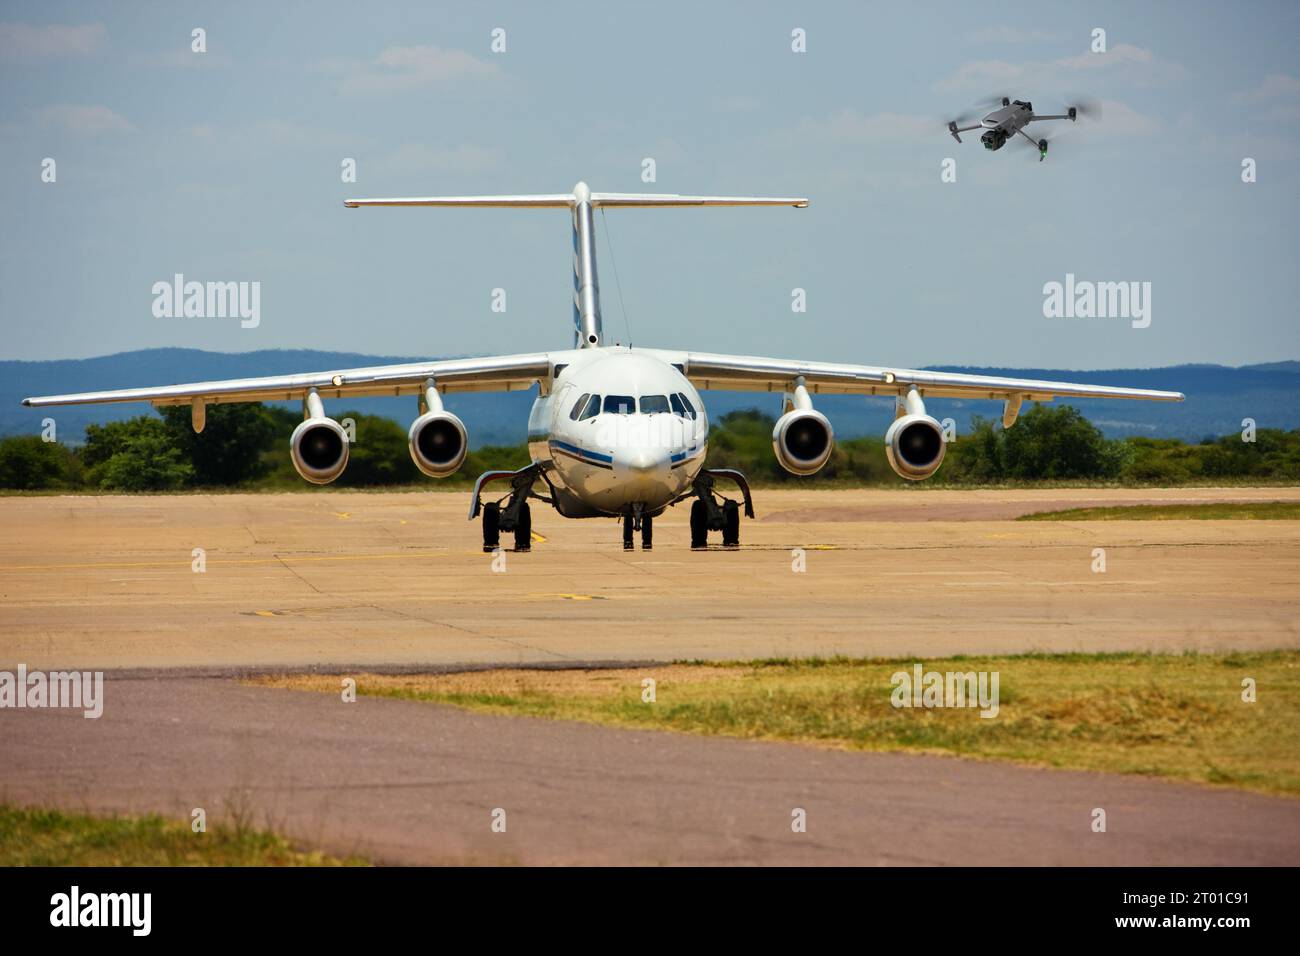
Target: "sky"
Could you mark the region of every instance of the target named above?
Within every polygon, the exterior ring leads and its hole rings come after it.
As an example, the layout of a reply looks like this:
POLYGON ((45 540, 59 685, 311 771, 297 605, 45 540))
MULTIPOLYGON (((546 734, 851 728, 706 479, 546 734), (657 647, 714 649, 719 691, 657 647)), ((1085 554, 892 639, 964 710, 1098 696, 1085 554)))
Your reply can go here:
POLYGON ((1300 3, 426 3, 62 2, 0 3, 0 358, 80 358, 142 348, 190 347, 229 352, 298 347, 432 358, 567 348, 572 342, 570 223, 564 210, 344 209, 345 196, 566 192, 581 178, 597 190, 808 196, 810 208, 610 210, 596 219, 605 337, 625 344, 902 366, 941 364, 1078 369, 1146 367, 1195 362, 1236 365, 1299 358, 1300 3), (975 135, 954 143, 945 122, 1002 93, 1055 113, 1074 101, 1100 104, 1100 118, 1049 125, 1046 162, 1031 148, 984 151, 975 135), (1150 325, 1136 329, 1128 319, 1045 317, 1045 283, 1075 280, 1150 283, 1150 325), (199 282, 260 282, 260 321, 155 316, 154 284, 179 274, 199 282), (792 312, 793 290, 804 289, 806 312, 792 312), (341 181, 346 159, 356 162, 356 183, 341 181), (1243 160, 1254 160, 1255 182, 1242 182, 1243 160), (205 30, 206 53, 192 51, 196 29, 205 30), (1095 29, 1105 30, 1106 52, 1093 52, 1095 29), (646 158, 654 161, 655 182, 642 181, 646 158), (955 159, 955 183, 940 174, 955 159))

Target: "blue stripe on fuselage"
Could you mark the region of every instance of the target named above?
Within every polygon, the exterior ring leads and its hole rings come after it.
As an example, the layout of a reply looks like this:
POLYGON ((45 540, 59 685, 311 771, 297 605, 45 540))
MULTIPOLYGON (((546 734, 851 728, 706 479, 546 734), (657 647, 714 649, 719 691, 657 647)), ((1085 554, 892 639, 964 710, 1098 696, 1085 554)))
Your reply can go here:
POLYGON ((558 440, 552 439, 550 443, 552 447, 557 447, 579 456, 607 464, 612 464, 613 459, 611 455, 606 455, 558 440))

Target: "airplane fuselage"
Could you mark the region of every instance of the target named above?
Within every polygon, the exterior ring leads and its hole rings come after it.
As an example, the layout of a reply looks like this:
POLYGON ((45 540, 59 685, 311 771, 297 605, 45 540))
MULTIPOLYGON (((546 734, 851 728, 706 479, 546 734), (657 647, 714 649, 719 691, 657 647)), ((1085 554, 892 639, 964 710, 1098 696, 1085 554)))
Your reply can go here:
POLYGON ((632 514, 635 509, 654 516, 686 492, 701 469, 707 449, 708 422, 701 396, 679 368, 652 353, 616 346, 551 353, 558 369, 549 389, 535 400, 529 419, 528 440, 531 459, 543 471, 555 495, 557 509, 567 517, 594 517, 632 514))

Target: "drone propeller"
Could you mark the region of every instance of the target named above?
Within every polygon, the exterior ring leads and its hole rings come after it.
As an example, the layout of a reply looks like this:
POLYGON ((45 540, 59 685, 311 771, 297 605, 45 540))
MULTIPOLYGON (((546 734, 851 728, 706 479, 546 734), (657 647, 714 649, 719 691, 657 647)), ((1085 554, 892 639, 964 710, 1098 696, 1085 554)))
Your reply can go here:
POLYGON ((1078 116, 1099 121, 1102 117, 1102 109, 1100 101, 1089 97, 1070 97, 1071 103, 1069 112, 1078 116))
POLYGON ((1023 136, 1017 135, 1014 140, 1015 145, 1019 148, 1022 154, 1031 157, 1036 156, 1040 163, 1048 154, 1049 140, 1045 138, 1040 138, 1032 142, 1023 136))
POLYGON ((983 97, 975 101, 973 108, 964 110, 950 120, 951 124, 958 126, 968 126, 973 120, 982 119, 990 112, 1007 105, 1011 102, 1009 96, 999 93, 983 97))

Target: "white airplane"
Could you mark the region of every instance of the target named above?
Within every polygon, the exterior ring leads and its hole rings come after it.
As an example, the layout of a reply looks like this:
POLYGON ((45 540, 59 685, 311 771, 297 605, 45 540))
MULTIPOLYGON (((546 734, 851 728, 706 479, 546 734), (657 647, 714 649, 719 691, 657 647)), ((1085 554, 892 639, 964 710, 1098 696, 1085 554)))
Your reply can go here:
POLYGON ((565 518, 621 517, 625 549, 640 531, 643 548, 651 548, 653 519, 680 502, 691 500, 691 547, 706 547, 709 532, 721 531, 724 546, 739 544, 740 503, 715 492, 717 480, 737 484, 746 516, 753 518, 752 496, 744 476, 733 470, 704 468, 709 424, 698 388, 782 392, 784 409, 773 430, 773 451, 783 467, 796 475, 812 475, 830 459, 834 441, 831 422, 812 406, 814 394, 850 394, 894 397, 897 414, 885 437, 888 462, 902 478, 921 481, 935 473, 945 456, 943 428, 925 409, 926 397, 1003 400, 1003 425, 1011 428, 1024 401, 1048 401, 1055 397, 1182 401, 1182 393, 881 367, 607 345, 603 338, 597 277, 593 213, 597 207, 808 206, 808 199, 597 193, 580 181, 570 193, 550 195, 348 199, 345 206, 558 207, 571 212, 574 250, 574 349, 548 352, 445 360, 279 376, 27 398, 25 406, 149 401, 155 406, 189 404, 195 431, 202 431, 208 404, 301 399, 304 418, 289 437, 292 462, 303 479, 323 485, 340 477, 349 460, 349 436, 341 424, 325 415, 324 400, 366 396, 418 396, 418 414, 409 430, 409 449, 416 466, 429 477, 445 477, 459 470, 469 445, 465 424, 442 404, 444 394, 540 388, 527 424, 531 464, 515 472, 487 472, 476 480, 469 518, 481 517, 484 551, 497 549, 501 532, 513 533, 516 551, 530 550, 532 499, 547 503, 565 518), (495 501, 482 502, 485 484, 506 481, 510 489, 495 501))

